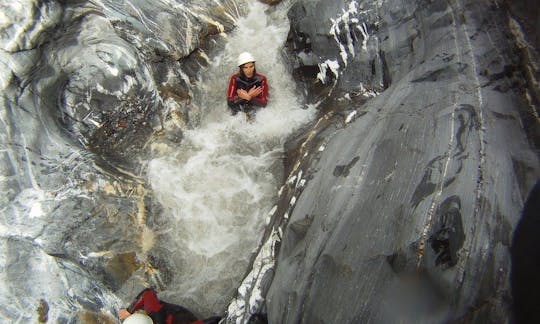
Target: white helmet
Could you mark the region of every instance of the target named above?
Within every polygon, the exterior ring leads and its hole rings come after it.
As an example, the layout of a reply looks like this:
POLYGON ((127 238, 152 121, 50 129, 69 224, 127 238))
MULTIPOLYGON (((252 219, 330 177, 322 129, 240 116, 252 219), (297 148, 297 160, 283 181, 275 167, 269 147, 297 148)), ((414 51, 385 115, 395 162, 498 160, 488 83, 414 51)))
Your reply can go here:
POLYGON ((124 320, 123 324, 153 324, 153 322, 151 318, 147 315, 143 313, 138 312, 131 315, 124 320))
POLYGON ((251 62, 255 62, 255 60, 253 56, 248 52, 242 52, 238 57, 238 58, 237 62, 239 67, 246 63, 251 62))

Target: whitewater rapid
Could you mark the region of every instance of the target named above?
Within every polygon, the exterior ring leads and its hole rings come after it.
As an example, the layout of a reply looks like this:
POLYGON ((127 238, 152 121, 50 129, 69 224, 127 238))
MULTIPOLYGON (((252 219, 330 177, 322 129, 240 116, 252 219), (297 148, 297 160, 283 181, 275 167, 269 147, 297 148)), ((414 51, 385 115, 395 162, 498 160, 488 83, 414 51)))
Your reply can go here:
POLYGON ((177 147, 169 147, 149 163, 148 179, 155 198, 162 209, 161 215, 167 225, 158 230, 156 245, 160 246, 162 257, 169 259, 176 270, 166 290, 160 293, 163 298, 179 302, 199 313, 209 314, 224 310, 248 269, 250 258, 260 240, 265 224, 276 201, 283 170, 283 145, 288 136, 313 118, 314 110, 305 108, 290 74, 285 67, 280 54, 289 29, 285 5, 273 8, 254 1, 250 5, 249 14, 239 20, 233 33, 227 36, 224 50, 214 57, 208 57, 208 68, 202 71, 194 88, 193 105, 201 108, 200 119, 197 127, 183 131, 183 142, 177 147), (226 90, 230 75, 237 71, 236 58, 243 51, 250 51, 257 60, 257 71, 268 76, 270 96, 269 105, 258 113, 254 122, 248 123, 242 113, 232 117, 226 104, 226 90))

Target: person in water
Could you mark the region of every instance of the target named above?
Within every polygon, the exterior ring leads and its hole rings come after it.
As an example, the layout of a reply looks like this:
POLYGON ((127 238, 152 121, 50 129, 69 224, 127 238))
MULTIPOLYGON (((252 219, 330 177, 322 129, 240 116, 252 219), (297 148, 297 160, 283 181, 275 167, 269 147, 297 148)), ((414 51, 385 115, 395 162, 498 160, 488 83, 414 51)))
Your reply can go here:
POLYGON ((121 320, 124 320, 123 324, 218 324, 221 319, 220 317, 213 317, 203 320, 198 320, 194 314, 187 309, 179 305, 164 302, 159 299, 155 290, 151 288, 146 288, 138 295, 127 309, 123 308, 119 310, 118 315, 121 320))
POLYGON ((232 75, 229 82, 227 98, 228 105, 232 111, 232 115, 236 115, 239 111, 246 113, 247 118, 251 119, 258 108, 267 106, 268 96, 269 96, 267 79, 264 75, 257 73, 254 58, 249 52, 243 52, 238 57, 237 63, 239 68, 239 72, 232 75))

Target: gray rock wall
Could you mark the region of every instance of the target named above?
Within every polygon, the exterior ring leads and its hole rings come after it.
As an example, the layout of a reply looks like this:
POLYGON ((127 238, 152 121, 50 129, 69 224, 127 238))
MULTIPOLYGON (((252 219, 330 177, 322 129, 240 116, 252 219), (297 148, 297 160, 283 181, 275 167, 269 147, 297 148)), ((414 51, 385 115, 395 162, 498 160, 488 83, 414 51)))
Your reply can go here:
POLYGON ((146 235, 159 219, 152 217, 152 199, 145 187, 145 162, 149 153, 147 142, 159 131, 165 141, 181 132, 168 126, 172 116, 180 115, 191 95, 189 75, 194 77, 200 64, 200 53, 209 39, 232 28, 236 18, 245 13, 242 1, 40 1, 0 1, 1 20, 0 47, 1 130, 0 179, 2 220, 0 224, 0 237, 2 284, 0 322, 106 323, 116 321, 113 313, 122 303, 121 298, 132 299, 138 291, 115 294, 134 273, 146 279, 140 285, 161 284, 152 280, 157 267, 163 271, 162 281, 175 269, 153 258, 146 235))
MULTIPOLYGON (((319 151, 311 164, 303 170, 307 183, 296 202, 283 237, 273 281, 267 295, 269 323, 443 323, 447 322, 490 323, 507 322, 510 318, 510 241, 526 196, 539 176, 538 154, 533 148, 539 141, 530 130, 538 127, 537 121, 527 122, 522 116, 535 114, 536 107, 524 98, 528 87, 515 37, 510 31, 507 12, 495 1, 421 1, 411 2, 395 0, 375 3, 360 2, 352 13, 348 24, 357 36, 362 34, 357 27, 365 20, 371 44, 360 51, 363 38, 359 37, 350 44, 357 52, 346 64, 330 32, 337 17, 341 17, 353 2, 298 1, 291 11, 291 35, 288 46, 298 57, 292 68, 309 84, 305 87, 319 99, 330 93, 334 96, 318 105, 344 127, 334 130, 329 128, 319 136, 319 151), (314 72, 327 60, 339 61, 338 72, 330 74, 324 85, 314 72), (379 94, 371 99, 366 97, 366 88, 375 89, 379 94), (359 62, 374 62, 369 74, 359 62), (355 100, 355 94, 364 96, 365 100, 355 100), (350 80, 356 79, 356 89, 350 80)), ((341 45, 347 45, 347 38, 341 38, 341 45)))

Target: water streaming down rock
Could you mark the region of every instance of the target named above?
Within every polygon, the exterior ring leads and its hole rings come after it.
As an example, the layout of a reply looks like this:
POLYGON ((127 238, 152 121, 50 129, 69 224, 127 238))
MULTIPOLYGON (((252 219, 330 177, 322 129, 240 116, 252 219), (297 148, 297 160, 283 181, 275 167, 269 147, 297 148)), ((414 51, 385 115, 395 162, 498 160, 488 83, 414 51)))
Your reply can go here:
POLYGON ((150 162, 149 179, 155 196, 164 210, 163 214, 170 226, 157 243, 162 257, 169 260, 173 278, 161 294, 167 298, 181 299, 185 305, 205 315, 217 310, 223 310, 230 301, 249 265, 250 258, 260 239, 268 213, 275 203, 277 192, 282 175, 282 160, 284 140, 300 126, 307 123, 313 114, 312 110, 303 109, 290 74, 284 68, 280 54, 289 28, 284 9, 265 12, 266 5, 254 2, 247 17, 239 20, 235 32, 229 36, 224 50, 210 59, 209 67, 202 70, 194 89, 196 94, 193 103, 201 108, 200 122, 196 128, 184 132, 184 141, 180 147, 173 146, 161 157, 150 162), (247 123, 243 114, 232 117, 224 99, 229 76, 237 71, 236 58, 241 51, 250 51, 257 60, 257 70, 268 77, 271 97, 269 105, 258 113, 254 122, 247 123))

